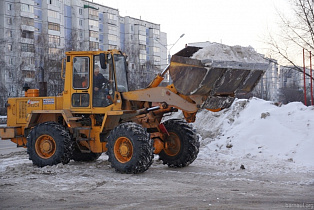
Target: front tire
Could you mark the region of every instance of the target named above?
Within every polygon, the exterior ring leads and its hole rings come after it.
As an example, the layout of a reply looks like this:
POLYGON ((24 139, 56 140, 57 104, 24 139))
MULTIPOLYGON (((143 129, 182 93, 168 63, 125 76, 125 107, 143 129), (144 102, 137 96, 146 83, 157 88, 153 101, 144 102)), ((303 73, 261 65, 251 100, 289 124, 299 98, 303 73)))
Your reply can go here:
POLYGON ((121 173, 135 174, 142 173, 148 169, 151 165, 153 160, 153 145, 148 133, 141 125, 134 123, 128 122, 120 125, 110 132, 108 139, 107 148, 108 148, 107 153, 109 157, 109 161, 112 167, 117 171, 121 173))
POLYGON ((27 137, 27 152, 29 155, 29 159, 32 160, 33 164, 42 167, 49 165, 52 166, 60 163, 67 164, 70 160, 72 156, 73 148, 73 143, 71 140, 69 132, 61 125, 57 123, 53 122, 45 122, 34 127, 31 131, 27 137))
POLYGON ((168 131, 169 135, 165 140, 165 147, 159 154, 159 159, 163 161, 163 164, 167 164, 170 167, 184 167, 190 164, 196 159, 199 152, 200 143, 198 137, 193 129, 185 122, 181 120, 177 119, 170 119, 164 123, 164 125, 168 131))

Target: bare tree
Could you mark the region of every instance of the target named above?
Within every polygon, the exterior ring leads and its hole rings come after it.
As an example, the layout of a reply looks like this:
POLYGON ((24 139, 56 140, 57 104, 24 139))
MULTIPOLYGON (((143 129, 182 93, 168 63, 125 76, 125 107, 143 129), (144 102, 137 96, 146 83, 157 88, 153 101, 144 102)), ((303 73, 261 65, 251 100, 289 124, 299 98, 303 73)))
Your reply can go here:
POLYGON ((285 104, 296 101, 303 101, 304 99, 304 97, 303 90, 298 87, 297 85, 293 84, 287 87, 284 87, 280 88, 279 93, 280 91, 280 101, 281 101, 285 104))
MULTIPOLYGON (((0 56, 0 64, 1 68, 0 73, 0 115, 4 115, 5 114, 5 110, 4 106, 7 99, 7 89, 4 82, 5 80, 5 68, 2 67, 5 67, 5 57, 3 56, 0 56)), ((5 41, 6 40, 2 39, 0 41, 0 53, 3 55, 4 55, 5 41)))
POLYGON ((271 95, 270 84, 266 77, 265 79, 264 77, 263 77, 258 84, 257 84, 252 93, 253 95, 254 96, 265 100, 269 100, 271 99, 271 95))
POLYGON ((142 74, 144 66, 140 64, 139 58, 140 52, 138 45, 129 43, 126 43, 125 53, 127 54, 129 62, 128 81, 128 86, 129 90, 135 90, 140 88, 141 86, 140 81, 141 83, 142 78, 142 74))
POLYGON ((66 51, 77 51, 81 50, 80 47, 79 43, 80 43, 78 35, 78 31, 77 29, 73 29, 71 32, 70 38, 66 39, 65 48, 66 51))
MULTIPOLYGON (((272 54, 285 64, 294 66, 296 71, 303 72, 303 70, 298 63, 296 59, 296 53, 301 56, 303 47, 305 49, 307 56, 309 53, 314 51, 314 19, 313 0, 290 0, 291 5, 293 13, 293 16, 288 17, 279 12, 278 13, 281 23, 280 27, 281 31, 279 35, 276 37, 270 33, 268 40, 265 42, 271 47, 270 52, 272 54)), ((310 76, 307 72, 306 76, 310 76)), ((301 59, 298 60, 301 61, 301 59)))
POLYGON ((35 54, 35 58, 37 58, 37 69, 39 73, 39 78, 36 79, 41 82, 47 82, 47 94, 56 96, 62 91, 63 87, 63 81, 61 78, 61 73, 62 59, 64 56, 64 51, 58 48, 58 44, 49 43, 48 34, 42 32, 41 34, 37 36, 35 41, 36 45, 35 54))

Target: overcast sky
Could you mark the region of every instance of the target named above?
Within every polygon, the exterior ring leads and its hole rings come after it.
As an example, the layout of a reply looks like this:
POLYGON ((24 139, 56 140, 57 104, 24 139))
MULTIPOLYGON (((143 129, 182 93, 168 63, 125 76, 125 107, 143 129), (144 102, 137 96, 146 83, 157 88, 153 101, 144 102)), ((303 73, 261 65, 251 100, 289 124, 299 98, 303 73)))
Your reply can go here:
POLYGON ((277 10, 286 11, 290 10, 288 4, 289 0, 193 0, 160 0, 156 1, 144 0, 93 0, 94 2, 114 8, 118 9, 121 16, 129 16, 149 21, 161 25, 161 31, 167 33, 169 49, 183 33, 186 35, 178 41, 176 45, 172 48, 170 53, 173 54, 183 48, 186 43, 209 41, 212 42, 217 42, 229 45, 253 46, 259 53, 266 53, 264 43, 263 45, 264 36, 270 31, 275 32, 276 26, 278 22, 277 14, 277 10))

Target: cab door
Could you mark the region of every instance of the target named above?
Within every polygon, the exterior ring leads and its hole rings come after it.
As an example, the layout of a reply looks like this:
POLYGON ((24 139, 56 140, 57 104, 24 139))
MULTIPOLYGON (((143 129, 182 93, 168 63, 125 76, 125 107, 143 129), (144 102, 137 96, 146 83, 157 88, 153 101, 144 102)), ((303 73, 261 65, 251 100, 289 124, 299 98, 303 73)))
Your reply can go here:
POLYGON ((93 68, 93 82, 91 86, 92 86, 93 93, 92 100, 93 100, 92 104, 93 108, 103 107, 107 107, 113 104, 114 98, 114 93, 116 88, 115 84, 114 71, 112 58, 111 54, 106 54, 106 64, 104 68, 101 67, 100 61, 100 57, 99 55, 95 55, 93 61, 94 59, 93 68))
POLYGON ((90 85, 91 87, 90 80, 91 82, 90 72, 91 58, 88 56, 76 56, 74 57, 73 58, 73 72, 71 100, 71 106, 73 109, 77 108, 81 109, 82 108, 90 108, 91 106, 91 102, 90 85))

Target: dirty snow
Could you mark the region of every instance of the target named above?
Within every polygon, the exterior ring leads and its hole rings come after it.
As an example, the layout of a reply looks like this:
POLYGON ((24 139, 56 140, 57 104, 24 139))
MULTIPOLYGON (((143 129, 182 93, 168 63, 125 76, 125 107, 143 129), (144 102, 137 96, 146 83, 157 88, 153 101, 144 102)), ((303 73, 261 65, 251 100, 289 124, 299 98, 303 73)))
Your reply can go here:
POLYGON ((194 44, 197 47, 203 47, 203 49, 201 49, 195 53, 194 54, 191 58, 197 59, 200 60, 204 60, 227 61, 233 61, 251 63, 268 63, 268 61, 260 54, 255 51, 251 46, 247 47, 240 46, 238 45, 234 46, 230 46, 218 43, 204 42, 206 43, 194 44))
POLYGON ((280 107, 275 105, 271 102, 255 98, 250 100, 242 99, 237 99, 230 108, 216 113, 205 110, 200 111, 197 115, 196 122, 192 124, 200 135, 201 141, 201 149, 197 160, 210 161, 217 165, 225 165, 232 169, 237 169, 243 164, 245 168, 255 171, 270 171, 287 172, 291 170, 298 171, 310 171, 314 170, 314 107, 306 107, 300 102, 294 102, 280 107))

